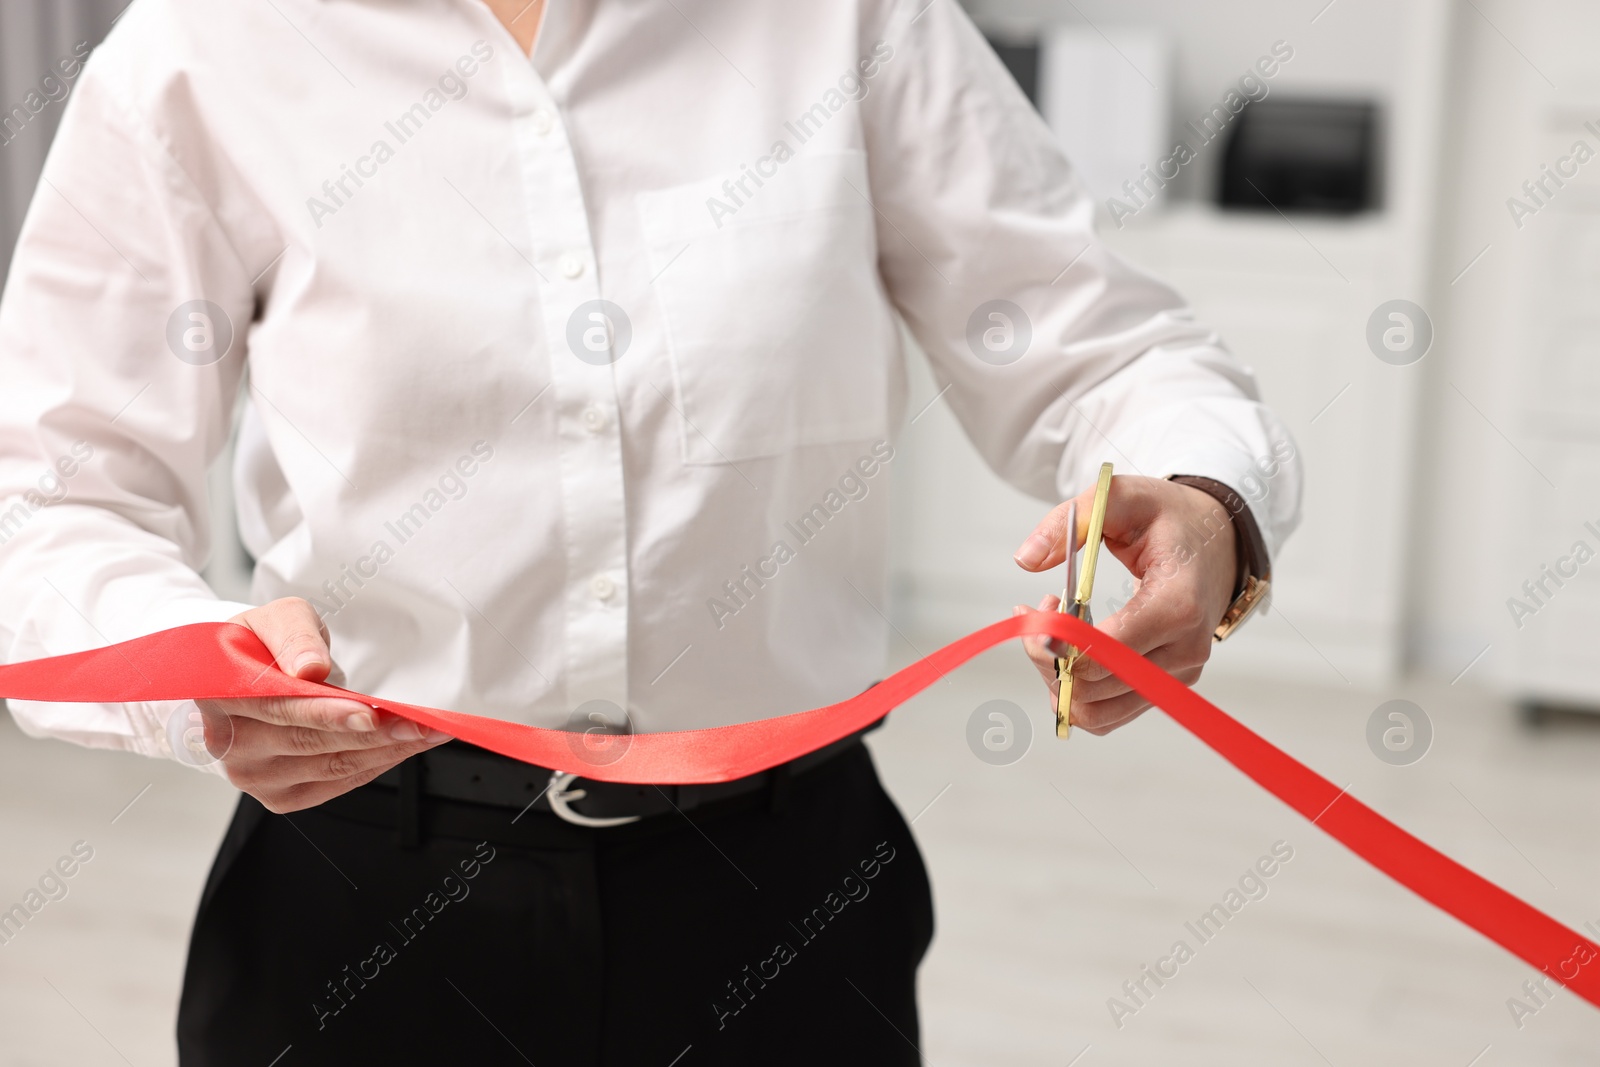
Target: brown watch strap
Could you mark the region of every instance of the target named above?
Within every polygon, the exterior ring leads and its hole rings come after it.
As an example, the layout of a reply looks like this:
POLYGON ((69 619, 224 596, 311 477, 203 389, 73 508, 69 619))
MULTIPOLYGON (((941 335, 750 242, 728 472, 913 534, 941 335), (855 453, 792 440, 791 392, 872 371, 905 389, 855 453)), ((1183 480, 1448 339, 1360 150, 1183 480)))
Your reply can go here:
POLYGON ((1238 566, 1234 590, 1235 599, 1246 590, 1248 579, 1252 577, 1262 580, 1270 580, 1270 558, 1262 535, 1248 504, 1241 495, 1224 483, 1207 477, 1190 475, 1175 475, 1168 479, 1200 490, 1215 498, 1232 518, 1235 528, 1238 566))

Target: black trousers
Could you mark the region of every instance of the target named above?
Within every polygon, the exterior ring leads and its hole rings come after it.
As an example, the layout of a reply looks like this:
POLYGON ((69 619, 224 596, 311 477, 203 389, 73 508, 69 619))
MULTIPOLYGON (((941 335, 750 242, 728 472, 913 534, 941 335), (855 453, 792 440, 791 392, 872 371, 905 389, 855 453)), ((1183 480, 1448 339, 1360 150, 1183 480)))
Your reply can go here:
POLYGON ((858 746, 772 790, 612 829, 581 829, 544 814, 448 801, 425 801, 420 846, 401 848, 395 822, 396 791, 370 785, 312 810, 277 817, 244 796, 210 874, 193 931, 177 1026, 182 1067, 227 1067, 376 1064, 696 1067, 727 1064, 918 1064, 915 973, 932 937, 933 917, 927 874, 908 827, 882 788, 865 747, 858 746))

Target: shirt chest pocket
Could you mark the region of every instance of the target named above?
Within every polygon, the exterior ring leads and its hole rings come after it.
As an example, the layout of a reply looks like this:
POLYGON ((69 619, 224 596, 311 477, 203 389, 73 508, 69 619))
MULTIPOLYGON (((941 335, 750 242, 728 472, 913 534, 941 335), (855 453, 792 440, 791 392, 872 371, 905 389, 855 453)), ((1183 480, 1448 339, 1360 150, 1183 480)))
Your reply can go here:
POLYGON ((713 464, 781 454, 796 447, 886 437, 889 370, 899 337, 876 270, 876 242, 863 152, 837 152, 758 161, 755 168, 638 195, 637 204, 673 366, 686 464, 713 464))

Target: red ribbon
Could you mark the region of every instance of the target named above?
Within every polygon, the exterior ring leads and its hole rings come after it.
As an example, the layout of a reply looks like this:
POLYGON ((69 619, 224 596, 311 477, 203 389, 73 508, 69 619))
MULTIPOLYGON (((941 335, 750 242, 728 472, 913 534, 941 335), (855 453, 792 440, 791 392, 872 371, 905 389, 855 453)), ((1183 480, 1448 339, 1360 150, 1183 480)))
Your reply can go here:
POLYGON ((705 730, 632 735, 609 763, 587 756, 579 734, 389 701, 291 677, 279 670, 253 631, 235 624, 203 622, 91 651, 0 667, 0 697, 31 700, 115 703, 159 700, 342 696, 359 700, 506 756, 599 781, 656 784, 713 783, 761 772, 858 731, 982 651, 1012 637, 1044 633, 1078 646, 1250 778, 1384 873, 1600 1008, 1600 947, 1422 842, 1250 730, 1128 647, 1070 615, 1032 611, 981 629, 914 663, 863 693, 838 704, 772 719, 705 730))

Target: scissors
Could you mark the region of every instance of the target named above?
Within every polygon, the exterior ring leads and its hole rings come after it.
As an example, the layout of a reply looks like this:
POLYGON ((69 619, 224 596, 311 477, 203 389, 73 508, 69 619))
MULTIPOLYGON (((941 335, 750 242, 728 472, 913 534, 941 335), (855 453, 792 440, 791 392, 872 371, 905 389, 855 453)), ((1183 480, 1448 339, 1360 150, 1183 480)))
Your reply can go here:
MULTIPOLYGON (((1093 621, 1090 605, 1098 555, 1102 539, 1113 468, 1112 463, 1103 463, 1100 470, 1080 565, 1078 560, 1077 529, 1077 508, 1075 500, 1069 507, 1065 562, 1066 585, 1058 607, 1059 612, 1071 615, 1091 625, 1093 621)), ((1070 733, 1070 707, 1073 689, 1072 668, 1082 653, 1076 647, 1068 646, 1067 655, 1055 657, 1058 682, 1058 693, 1056 707, 1056 730, 1058 738, 1067 739, 1070 733)))

